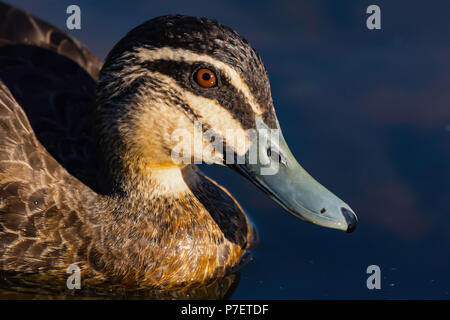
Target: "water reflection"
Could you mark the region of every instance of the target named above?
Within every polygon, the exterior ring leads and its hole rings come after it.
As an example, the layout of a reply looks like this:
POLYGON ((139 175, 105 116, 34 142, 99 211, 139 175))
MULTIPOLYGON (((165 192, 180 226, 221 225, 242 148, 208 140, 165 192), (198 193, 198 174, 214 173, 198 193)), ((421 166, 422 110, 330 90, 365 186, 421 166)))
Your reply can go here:
POLYGON ((116 285, 107 282, 103 282, 93 279, 86 279, 81 282, 81 289, 68 289, 66 283, 67 276, 56 277, 40 273, 29 274, 25 273, 6 271, 0 271, 0 299, 122 299, 179 300, 184 300, 229 299, 237 288, 240 280, 240 276, 239 272, 233 273, 226 277, 218 279, 209 284, 192 288, 173 290, 167 290, 163 291, 150 288, 127 288, 121 285, 116 285))

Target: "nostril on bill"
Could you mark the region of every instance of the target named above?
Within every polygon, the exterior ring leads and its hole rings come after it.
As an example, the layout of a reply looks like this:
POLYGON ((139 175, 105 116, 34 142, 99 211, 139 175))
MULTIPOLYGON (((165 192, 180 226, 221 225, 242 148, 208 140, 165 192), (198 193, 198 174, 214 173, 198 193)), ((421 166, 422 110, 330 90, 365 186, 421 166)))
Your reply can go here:
POLYGON ((353 233, 351 232, 355 231, 357 224, 357 218, 355 214, 351 211, 343 207, 342 206, 341 211, 347 223, 347 228, 346 232, 349 233, 353 233))

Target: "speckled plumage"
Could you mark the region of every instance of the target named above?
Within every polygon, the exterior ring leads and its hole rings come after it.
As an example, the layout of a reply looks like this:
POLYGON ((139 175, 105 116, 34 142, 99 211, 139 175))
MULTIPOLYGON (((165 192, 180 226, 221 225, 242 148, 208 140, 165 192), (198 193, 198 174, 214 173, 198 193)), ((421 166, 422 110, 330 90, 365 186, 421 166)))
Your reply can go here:
POLYGON ((61 277, 69 264, 77 263, 82 269, 82 277, 108 281, 132 287, 151 287, 163 289, 203 284, 228 274, 237 267, 248 249, 254 244, 255 234, 240 206, 226 190, 204 175, 193 165, 186 165, 173 173, 174 180, 186 188, 177 194, 163 193, 162 181, 171 171, 164 166, 169 150, 162 146, 149 157, 133 151, 137 142, 141 142, 142 136, 136 137, 136 125, 123 128, 142 113, 154 118, 158 113, 144 101, 162 99, 190 120, 201 118, 169 88, 163 87, 156 73, 172 77, 179 88, 221 104, 244 130, 253 126, 250 108, 243 97, 223 78, 224 91, 229 86, 228 94, 193 90, 183 77, 191 66, 185 63, 162 61, 139 63, 134 59, 121 59, 123 52, 133 52, 138 47, 150 49, 160 47, 186 48, 196 53, 212 55, 218 60, 231 65, 244 75, 244 80, 263 110, 263 117, 270 126, 275 127, 276 121, 266 72, 258 55, 248 44, 233 31, 210 20, 180 16, 167 16, 151 20, 130 32, 111 52, 101 73, 95 111, 94 107, 95 85, 102 63, 73 39, 57 29, 16 9, 0 4, 0 204, 0 269, 34 273, 40 272, 61 277), (132 70, 136 76, 128 83, 123 83, 132 70), (184 29, 185 37, 177 37, 184 29), (91 122, 95 113, 94 131, 91 122), (20 25, 20 29, 12 29, 13 25, 20 25), (161 177, 154 174, 162 170, 161 177))

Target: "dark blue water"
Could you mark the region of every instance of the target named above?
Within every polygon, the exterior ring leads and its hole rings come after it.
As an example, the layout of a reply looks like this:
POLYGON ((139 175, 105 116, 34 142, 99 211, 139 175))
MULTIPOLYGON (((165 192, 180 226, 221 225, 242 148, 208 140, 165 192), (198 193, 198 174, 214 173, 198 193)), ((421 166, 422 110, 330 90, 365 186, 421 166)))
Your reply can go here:
POLYGON ((232 298, 288 298, 450 298, 450 8, 450 4, 443 1, 375 1, 381 8, 382 30, 368 31, 365 23, 367 6, 374 3, 366 1, 139 1, 50 1, 15 0, 10 2, 60 27, 65 30, 66 6, 78 3, 82 12, 82 31, 70 32, 101 58, 129 30, 147 19, 164 14, 179 13, 210 17, 234 28, 258 50, 269 72, 277 114, 286 139, 300 163, 318 180, 350 205, 359 216, 360 223, 355 233, 347 234, 306 224, 285 212, 246 180, 224 168, 203 168, 236 196, 258 227, 262 244, 254 253, 254 260, 242 271, 240 283, 232 298), (366 268, 373 264, 381 266, 381 290, 368 290, 366 286, 366 268))

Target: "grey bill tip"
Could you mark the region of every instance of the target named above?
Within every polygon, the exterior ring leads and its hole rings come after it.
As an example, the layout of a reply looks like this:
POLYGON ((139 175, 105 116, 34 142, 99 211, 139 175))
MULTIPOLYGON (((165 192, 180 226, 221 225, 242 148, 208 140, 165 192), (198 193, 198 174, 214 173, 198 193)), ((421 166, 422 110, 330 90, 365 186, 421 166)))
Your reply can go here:
POLYGON ((351 233, 355 231, 357 224, 357 218, 355 214, 351 211, 343 207, 342 206, 341 211, 347 223, 347 228, 346 232, 349 233, 351 233))

